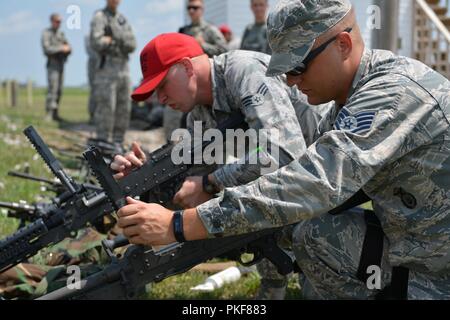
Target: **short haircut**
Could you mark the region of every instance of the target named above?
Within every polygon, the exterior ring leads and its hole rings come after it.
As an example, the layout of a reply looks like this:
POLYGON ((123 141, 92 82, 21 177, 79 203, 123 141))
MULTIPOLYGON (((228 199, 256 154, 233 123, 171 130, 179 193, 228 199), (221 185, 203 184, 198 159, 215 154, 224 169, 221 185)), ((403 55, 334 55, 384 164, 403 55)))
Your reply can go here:
POLYGON ((56 19, 56 18, 60 18, 61 20, 61 18, 60 14, 54 13, 50 15, 50 21, 52 21, 56 19))

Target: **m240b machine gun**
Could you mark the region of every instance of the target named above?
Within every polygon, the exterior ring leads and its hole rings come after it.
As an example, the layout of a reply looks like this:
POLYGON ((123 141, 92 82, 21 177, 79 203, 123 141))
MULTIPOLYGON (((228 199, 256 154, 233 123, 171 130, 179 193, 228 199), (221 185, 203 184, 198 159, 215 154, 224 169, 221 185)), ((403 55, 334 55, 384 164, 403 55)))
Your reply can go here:
MULTIPOLYGON (((76 231, 97 221, 105 215, 116 211, 104 191, 98 191, 87 188, 83 185, 78 184, 66 174, 60 164, 33 127, 25 128, 24 133, 53 173, 66 188, 66 192, 60 196, 61 202, 45 217, 40 218, 4 239, 0 241, 0 273, 34 255, 44 247, 60 242, 65 238, 74 235, 76 231)), ((150 202, 164 203, 172 198, 187 176, 190 176, 194 165, 177 165, 172 162, 171 155, 174 144, 168 144, 150 154, 149 159, 142 167, 120 180, 117 184, 123 195, 137 197, 146 194, 150 202)), ((243 122, 242 114, 234 114, 216 128, 223 132, 227 129, 239 127, 243 122)), ((102 158, 100 152, 94 148, 83 154, 87 158, 94 156, 102 158)), ((191 152, 194 156, 196 148, 204 148, 215 141, 203 142, 193 146, 191 152)))

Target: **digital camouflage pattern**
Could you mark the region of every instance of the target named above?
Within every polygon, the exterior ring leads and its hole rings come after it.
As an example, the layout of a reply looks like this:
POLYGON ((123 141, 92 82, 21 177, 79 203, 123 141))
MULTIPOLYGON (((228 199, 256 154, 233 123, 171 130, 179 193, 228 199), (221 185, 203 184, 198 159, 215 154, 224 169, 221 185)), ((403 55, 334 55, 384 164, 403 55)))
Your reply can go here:
POLYGON ((192 23, 183 27, 179 28, 179 33, 187 34, 194 37, 201 36, 205 42, 202 46, 205 53, 210 57, 217 56, 227 51, 227 44, 225 39, 219 29, 215 26, 203 20, 198 23, 192 23))
POLYGON ((64 76, 64 65, 66 62, 68 55, 62 52, 64 45, 68 44, 67 38, 61 30, 56 30, 52 28, 48 28, 43 31, 41 39, 41 42, 44 53, 47 57, 47 70, 48 88, 46 102, 46 108, 47 112, 53 111, 58 109, 62 93, 64 76))
POLYGON ((267 73, 268 77, 283 74, 293 69, 299 65, 311 50, 315 43, 315 39, 337 24, 351 10, 351 3, 347 0, 279 0, 274 10, 269 14, 267 23, 269 43, 272 49, 272 58, 267 73))
MULTIPOLYGON (((212 61, 212 73, 214 102, 212 108, 203 106, 196 107, 188 117, 188 128, 193 129, 193 122, 200 119, 204 125, 204 129, 216 127, 216 123, 224 121, 233 111, 241 110, 249 127, 257 130, 265 128, 279 131, 279 140, 270 142, 277 144, 279 149, 279 160, 264 150, 260 151, 259 157, 270 158, 280 166, 285 165, 302 154, 306 150, 306 146, 312 143, 313 137, 320 115, 307 104, 306 97, 297 90, 287 87, 284 77, 272 78, 266 78, 265 74, 270 57, 264 54, 254 52, 234 51, 215 57, 212 61)), ((217 169, 213 174, 218 185, 222 188, 245 184, 258 178, 261 174, 261 164, 242 164, 230 163, 217 169)), ((265 259, 256 267, 262 278, 262 284, 257 295, 256 299, 284 299, 287 282, 287 277, 279 274, 273 264, 265 259)))
MULTIPOLYGON (((320 107, 315 110, 307 103, 306 97, 296 89, 287 87, 284 77, 269 78, 264 76, 271 56, 255 52, 239 51, 233 51, 214 58, 212 62, 212 74, 214 102, 212 107, 201 106, 195 107, 188 117, 188 128, 193 128, 194 120, 203 121, 203 130, 216 127, 218 123, 225 121, 230 114, 238 110, 242 112, 249 127, 255 129, 258 133, 260 129, 276 130, 279 134, 278 142, 268 137, 271 143, 278 146, 279 152, 279 159, 275 159, 267 150, 260 150, 257 155, 262 158, 269 159, 281 166, 285 165, 300 155, 306 150, 306 146, 312 143, 320 116, 319 111, 327 106, 320 107)), ((263 167, 260 163, 256 164, 247 163, 242 164, 232 163, 221 167, 213 173, 215 180, 220 188, 229 187, 245 184, 259 177, 263 167)))
POLYGON ((88 58, 87 66, 88 82, 90 90, 89 94, 88 107, 90 118, 92 124, 94 120, 95 111, 96 107, 95 100, 95 87, 94 83, 95 77, 96 72, 99 67, 100 61, 98 53, 92 49, 90 42, 90 36, 88 35, 85 39, 85 47, 88 58))
POLYGON ((321 298, 349 298, 358 293, 355 287, 345 291, 349 278, 356 279, 356 275, 344 267, 357 257, 348 257, 348 243, 360 250, 361 228, 356 221, 345 224, 341 219, 324 216, 326 212, 342 204, 361 188, 372 200, 375 213, 381 222, 387 241, 386 259, 389 269, 393 266, 403 266, 410 269, 409 298, 450 299, 450 196, 449 192, 450 174, 450 81, 418 61, 398 56, 384 50, 365 50, 345 106, 333 108, 321 121, 318 130, 319 137, 301 157, 276 172, 262 177, 252 184, 225 190, 222 197, 199 206, 198 213, 211 237, 237 234, 314 219, 305 223, 306 227, 297 227, 294 237, 296 241, 294 248, 299 263, 315 291, 321 298), (327 263, 314 263, 323 255, 328 255, 327 263), (324 226, 316 219, 326 219, 324 226))
POLYGON ((90 43, 93 50, 97 52, 100 62, 95 74, 94 85, 95 102, 96 108, 94 117, 97 131, 97 138, 103 140, 111 142, 123 143, 125 133, 128 128, 131 114, 131 102, 130 98, 131 90, 131 83, 128 64, 129 56, 136 48, 136 40, 131 27, 124 16, 120 13, 114 13, 108 8, 96 12, 91 23, 90 43), (105 43, 104 36, 112 36, 113 40, 112 44, 105 43))
POLYGON ((254 23, 248 25, 245 30, 242 38, 241 45, 240 49, 265 53, 271 55, 271 49, 267 37, 267 27, 266 23, 254 23))

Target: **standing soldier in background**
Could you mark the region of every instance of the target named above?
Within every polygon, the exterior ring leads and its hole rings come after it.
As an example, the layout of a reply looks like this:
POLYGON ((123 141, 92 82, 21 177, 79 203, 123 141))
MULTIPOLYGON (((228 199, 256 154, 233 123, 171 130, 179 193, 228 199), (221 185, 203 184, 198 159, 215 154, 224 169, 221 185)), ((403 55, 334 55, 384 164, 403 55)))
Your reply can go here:
POLYGON ((85 44, 86 52, 88 56, 87 69, 88 77, 88 81, 90 92, 88 103, 89 121, 90 124, 94 124, 95 106, 96 106, 95 99, 95 89, 94 82, 96 69, 98 68, 99 64, 99 58, 97 52, 93 50, 90 41, 90 35, 85 36, 85 44))
POLYGON ((238 50, 240 48, 241 40, 241 39, 234 36, 234 34, 230 28, 227 24, 222 24, 219 28, 219 29, 223 35, 226 40, 227 44, 227 47, 228 51, 234 50, 238 50))
POLYGON ((131 88, 128 62, 130 53, 134 51, 136 47, 136 40, 131 27, 123 15, 117 11, 121 0, 107 0, 107 5, 105 9, 96 12, 91 23, 90 43, 93 49, 97 53, 100 60, 97 68, 95 74, 94 84, 95 88, 95 102, 96 106, 94 118, 97 134, 97 139, 114 143, 118 149, 121 149, 125 134, 129 124, 131 108, 130 94, 131 88))
MULTIPOLYGON (((218 28, 211 24, 203 20, 204 8, 204 0, 188 0, 187 10, 191 20, 191 24, 185 26, 180 28, 178 32, 192 36, 193 36, 200 45, 205 53, 210 57, 217 56, 227 51, 227 43, 224 37, 218 28)), ((179 111, 165 107, 163 125, 167 139, 169 142, 172 131, 181 127, 186 127, 186 115, 179 111)))
POLYGON ((209 57, 213 57, 215 55, 219 55, 227 51, 227 44, 225 39, 219 29, 203 20, 204 6, 204 0, 189 0, 188 3, 187 10, 191 20, 191 24, 185 26, 179 29, 179 32, 185 34, 193 36, 200 45, 204 51, 209 57))
POLYGON ((48 92, 46 102, 46 110, 48 119, 52 119, 56 121, 61 120, 58 113, 58 110, 62 92, 63 82, 64 65, 71 52, 71 48, 63 32, 59 30, 62 20, 60 15, 56 14, 50 15, 51 27, 43 31, 42 38, 42 45, 44 53, 47 57, 48 92))
POLYGON ((245 29, 241 44, 241 49, 260 52, 268 54, 271 54, 271 50, 267 38, 267 30, 266 21, 268 6, 268 0, 251 0, 251 9, 253 13, 255 18, 255 22, 253 24, 249 24, 245 29))

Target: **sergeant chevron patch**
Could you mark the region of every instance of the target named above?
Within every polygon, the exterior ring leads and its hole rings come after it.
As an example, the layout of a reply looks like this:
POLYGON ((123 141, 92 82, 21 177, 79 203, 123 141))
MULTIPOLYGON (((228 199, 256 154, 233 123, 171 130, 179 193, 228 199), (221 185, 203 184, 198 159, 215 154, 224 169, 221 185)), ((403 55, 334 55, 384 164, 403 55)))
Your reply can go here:
POLYGON ((345 107, 340 110, 334 125, 335 129, 349 132, 357 134, 362 134, 370 131, 376 112, 377 111, 372 110, 362 111, 358 113, 353 114, 345 107))
POLYGON ((244 107, 254 106, 258 106, 263 104, 265 101, 264 95, 268 92, 269 89, 264 82, 258 89, 256 94, 248 96, 242 99, 242 103, 244 107))

